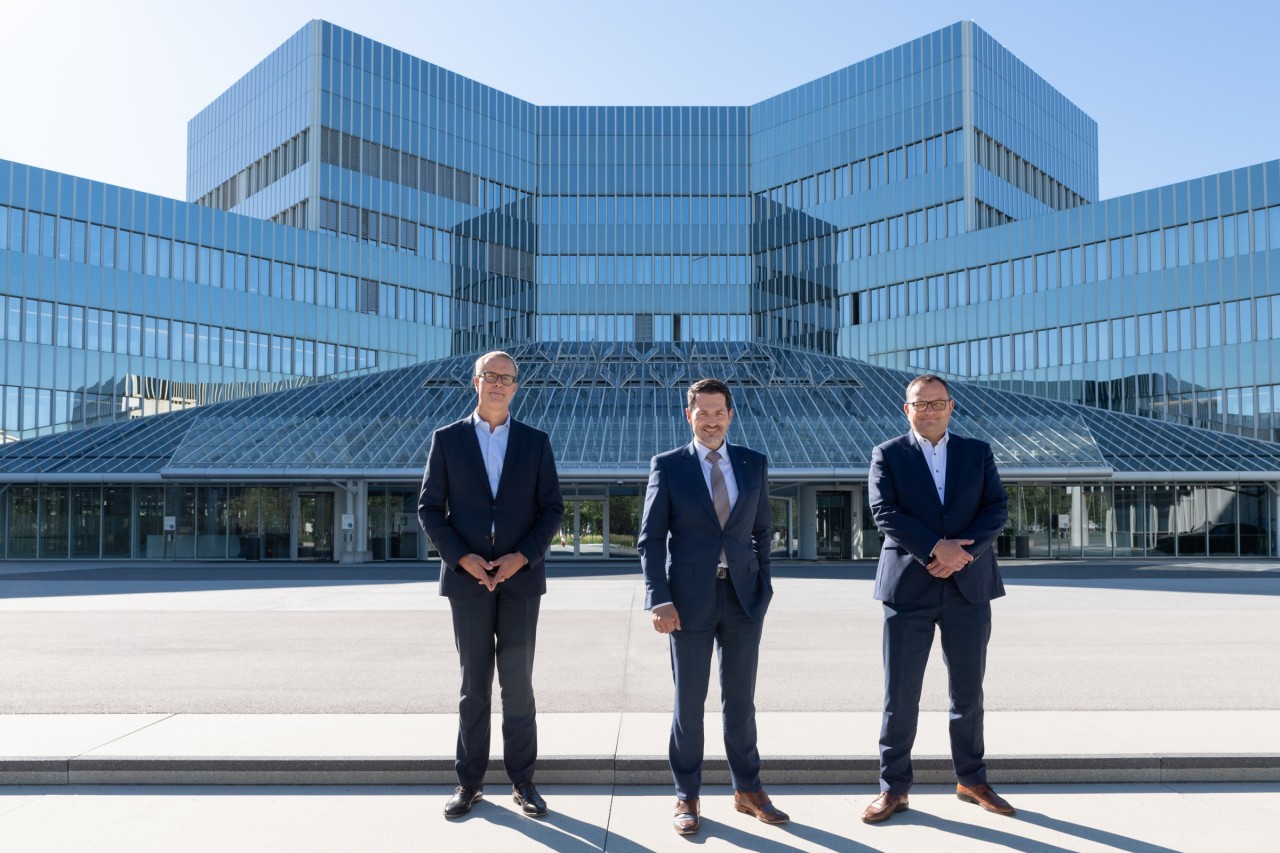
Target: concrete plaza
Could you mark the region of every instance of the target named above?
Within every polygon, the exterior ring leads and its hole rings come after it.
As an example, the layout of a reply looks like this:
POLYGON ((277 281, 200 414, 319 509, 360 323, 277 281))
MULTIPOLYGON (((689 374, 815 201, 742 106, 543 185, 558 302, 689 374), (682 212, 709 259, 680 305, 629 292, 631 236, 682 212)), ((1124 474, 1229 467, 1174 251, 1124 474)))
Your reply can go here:
MULTIPOLYGON (((491 770, 485 803, 464 820, 449 824, 438 813, 450 788, 457 671, 446 603, 437 596, 429 566, 5 564, 0 574, 0 781, 0 842, 5 850, 453 850, 661 850, 686 845, 669 830, 670 795, 664 757, 671 693, 666 641, 650 629, 635 565, 557 565, 543 607, 536 678, 542 726, 539 780, 554 813, 546 823, 527 821, 513 811, 500 768, 491 770)), ((909 812, 878 828, 861 825, 856 816, 874 793, 880 676, 880 608, 870 597, 871 565, 779 565, 762 651, 759 706, 766 785, 794 821, 787 829, 768 828, 732 811, 720 743, 709 741, 704 831, 693 841, 714 849, 793 850, 1266 850, 1276 835, 1264 817, 1280 811, 1280 563, 1016 562, 1005 568, 1009 596, 997 602, 988 681, 988 748, 993 782, 1021 811, 1007 820, 957 801, 947 788, 944 668, 931 663, 917 752, 919 781, 909 812)))

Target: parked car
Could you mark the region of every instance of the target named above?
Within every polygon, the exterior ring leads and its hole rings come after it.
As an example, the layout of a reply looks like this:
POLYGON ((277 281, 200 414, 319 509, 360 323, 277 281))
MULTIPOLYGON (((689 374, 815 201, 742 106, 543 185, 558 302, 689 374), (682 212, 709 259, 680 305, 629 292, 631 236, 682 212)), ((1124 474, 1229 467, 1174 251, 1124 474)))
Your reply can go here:
MULTIPOLYGON (((1155 549, 1166 554, 1192 555, 1221 554, 1231 555, 1236 554, 1236 535, 1237 525, 1229 523, 1218 523, 1211 526, 1201 525, 1185 533, 1160 537, 1155 541, 1155 549), (1206 526, 1209 532, 1206 540, 1206 526), (1209 547, 1206 553, 1206 541, 1209 547)), ((1238 524, 1240 555, 1264 555, 1267 550, 1267 531, 1255 525, 1243 523, 1238 524)))

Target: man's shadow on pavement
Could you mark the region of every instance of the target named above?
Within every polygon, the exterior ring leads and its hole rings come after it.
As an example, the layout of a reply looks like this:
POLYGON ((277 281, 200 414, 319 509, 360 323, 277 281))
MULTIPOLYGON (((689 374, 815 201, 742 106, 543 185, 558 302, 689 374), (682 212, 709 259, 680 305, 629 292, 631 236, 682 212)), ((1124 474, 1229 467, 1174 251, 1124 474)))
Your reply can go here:
MULTIPOLYGON (((894 824, 909 824, 928 827, 950 835, 967 838, 1028 853, 1074 853, 1075 847, 1062 847, 1046 841, 1032 839, 996 828, 944 818, 918 810, 913 809, 893 817, 892 822, 875 827, 876 831, 891 831, 894 824)), ((1019 808, 1017 814, 1007 820, 1024 822, 1130 853, 1180 853, 1177 850, 1104 830, 1054 818, 1044 814, 1019 808)))
MULTIPOLYGON (((478 803, 466 816, 448 822, 462 824, 477 820, 506 828, 535 842, 545 849, 562 853, 598 853, 605 848, 606 841, 610 836, 607 828, 571 817, 563 813, 552 811, 543 818, 531 818, 486 799, 478 803)), ((636 849, 647 849, 637 845, 636 849)))
POLYGON ((1131 853, 1178 853, 1178 851, 1161 845, 1132 838, 1108 831, 1056 818, 1037 812, 1019 809, 1016 818, 1032 824, 1096 843, 1105 845, 1131 853))
MULTIPOLYGON (((619 834, 606 823, 602 825, 582 820, 565 813, 552 810, 543 818, 529 818, 510 808, 485 798, 465 817, 450 822, 462 823, 471 820, 480 820, 509 829, 520 834, 544 848, 559 853, 598 853, 604 849, 614 853, 650 853, 654 848, 619 834)), ((735 835, 718 835, 723 838, 734 838, 733 842, 739 849, 762 851, 797 849, 790 847, 761 847, 751 843, 759 840, 734 830, 735 835)), ((576 793, 572 789, 562 788, 556 791, 556 797, 576 793)), ((679 840, 672 831, 672 844, 679 844, 679 840)), ((703 819, 703 832, 707 830, 709 822, 703 819)), ((690 836, 689 840, 697 840, 697 836, 690 836)))
MULTIPOLYGON (((477 804, 471 813, 449 823, 464 823, 470 820, 480 820, 509 829, 556 853, 584 853, 606 849, 612 853, 649 853, 653 848, 617 833, 610 828, 553 811, 543 819, 528 818, 514 810, 485 799, 477 804)), ((737 849, 759 853, 785 853, 804 849, 787 842, 787 836, 839 853, 876 853, 880 848, 797 821, 766 830, 779 834, 777 840, 751 833, 703 815, 700 833, 679 838, 672 833, 671 844, 701 845, 711 838, 727 842, 737 849)), ((894 816, 890 823, 866 827, 866 833, 893 832, 894 826, 911 825, 931 828, 942 834, 971 839, 1025 853, 1074 853, 1075 847, 1065 847, 989 826, 943 818, 915 808, 894 816)), ((1019 821, 1129 853, 1179 853, 1175 849, 1101 829, 1053 817, 1039 812, 1021 809, 1009 821, 1019 821)))
MULTIPOLYGON (((728 843, 736 850, 753 851, 757 853, 786 853, 791 850, 800 853, 805 849, 788 844, 785 839, 775 840, 750 833, 725 823, 710 819, 703 815, 701 822, 701 828, 698 833, 687 836, 678 836, 672 831, 671 844, 701 845, 712 839, 728 843)), ((615 836, 610 832, 608 853, 639 853, 654 849, 625 840, 620 846, 615 840, 615 836)), ((795 823, 767 828, 767 832, 787 833, 795 823)), ((819 834, 843 843, 848 840, 817 830, 819 834)), ((843 850, 859 851, 871 849, 859 846, 852 848, 833 848, 843 850)), ((673 849, 664 844, 662 849, 673 849)))
MULTIPOLYGON (((611 829, 553 811, 543 819, 531 819, 493 802, 481 801, 469 814, 450 823, 464 823, 470 820, 481 820, 519 833, 549 850, 565 853, 607 850, 611 853, 652 853, 654 848, 621 835, 611 829)), ((736 849, 758 853, 800 853, 804 849, 788 843, 784 837, 775 841, 702 816, 701 830, 697 834, 681 837, 671 833, 670 844, 663 844, 661 849, 670 849, 679 844, 700 845, 711 839, 727 842, 736 849)), ((804 840, 824 845, 830 849, 844 853, 875 853, 876 849, 813 827, 792 823, 772 829, 781 834, 789 833, 804 840)))

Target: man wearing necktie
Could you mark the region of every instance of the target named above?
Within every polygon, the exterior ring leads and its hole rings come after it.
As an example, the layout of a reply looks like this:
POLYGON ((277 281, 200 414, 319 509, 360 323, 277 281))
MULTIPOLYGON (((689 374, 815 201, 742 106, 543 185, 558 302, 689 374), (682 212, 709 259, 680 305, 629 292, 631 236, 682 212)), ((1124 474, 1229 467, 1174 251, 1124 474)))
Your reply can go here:
POLYGON ((987 785, 983 725, 983 681, 991 622, 991 600, 1005 594, 992 547, 1007 521, 1007 500, 989 444, 947 431, 954 406, 946 381, 926 374, 909 382, 903 408, 911 430, 873 449, 868 485, 870 510, 883 538, 873 596, 884 604, 883 646, 885 697, 880 742, 880 794, 863 812, 862 821, 877 824, 908 808, 908 791, 912 784, 911 751, 915 738, 922 684, 936 625, 948 671, 950 739, 958 797, 998 814, 1013 815, 1014 809, 987 785))
POLYGON ((788 816, 773 806, 762 785, 755 718, 754 694, 762 625, 772 594, 770 567, 771 518, 766 456, 725 441, 734 414, 731 390, 720 380, 702 379, 688 388, 685 415, 694 432, 692 443, 652 458, 638 543, 646 589, 646 602, 655 630, 669 636, 675 695, 669 754, 677 798, 672 826, 684 836, 700 829, 700 795, 704 742, 703 718, 713 652, 718 645, 725 748, 735 791, 734 808, 770 824, 786 823, 788 816))
POLYGON ((513 785, 513 798, 526 816, 542 817, 549 809, 532 782, 538 750, 532 674, 540 598, 546 591, 545 556, 563 516, 563 503, 548 435, 513 418, 509 407, 518 388, 516 363, 507 353, 494 351, 479 357, 471 382, 477 394, 477 407, 468 417, 433 432, 418 507, 419 520, 441 558, 440 594, 449 598, 462 678, 455 766, 459 784, 444 809, 445 818, 464 816, 483 796, 483 779, 489 763, 492 680, 496 668, 501 688, 504 767, 513 785))

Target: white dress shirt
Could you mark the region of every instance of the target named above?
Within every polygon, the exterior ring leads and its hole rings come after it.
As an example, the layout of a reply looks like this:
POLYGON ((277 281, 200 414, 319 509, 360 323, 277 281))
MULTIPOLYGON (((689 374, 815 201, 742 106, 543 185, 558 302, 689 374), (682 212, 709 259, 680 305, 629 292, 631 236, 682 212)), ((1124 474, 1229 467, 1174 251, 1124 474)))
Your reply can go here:
POLYGON ((949 435, 949 430, 941 438, 935 446, 918 433, 914 433, 927 464, 930 469, 940 503, 944 502, 946 466, 946 454, 949 435))

